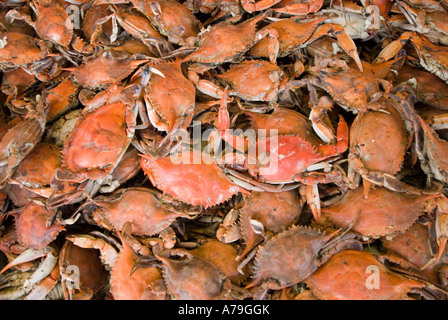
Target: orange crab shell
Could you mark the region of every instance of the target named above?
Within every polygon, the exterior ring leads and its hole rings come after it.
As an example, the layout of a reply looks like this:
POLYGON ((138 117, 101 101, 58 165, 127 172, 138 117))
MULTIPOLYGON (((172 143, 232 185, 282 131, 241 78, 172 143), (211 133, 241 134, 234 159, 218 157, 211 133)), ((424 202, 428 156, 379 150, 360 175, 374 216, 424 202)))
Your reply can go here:
POLYGON ((184 300, 211 300, 220 298, 222 296, 225 278, 221 271, 211 262, 187 252, 185 258, 179 260, 160 255, 167 253, 164 251, 156 256, 162 262, 163 268, 163 277, 169 293, 177 299, 184 300))
POLYGON ((0 239, 0 251, 4 253, 7 258, 8 258, 9 262, 13 260, 15 255, 19 255, 20 254, 27 249, 25 247, 19 243, 18 244, 17 233, 14 225, 11 225, 10 227, 3 231, 2 232, 0 239))
POLYGON ((127 132, 127 124, 126 120, 129 115, 128 106, 120 102, 104 105, 95 110, 91 111, 87 107, 78 119, 75 126, 64 143, 63 156, 63 161, 65 166, 72 171, 86 175, 91 179, 99 179, 103 178, 112 171, 127 147, 130 141, 127 132))
POLYGON ((290 229, 280 233, 260 247, 256 255, 254 268, 255 272, 254 281, 245 288, 253 287, 265 281, 273 280, 282 288, 288 287, 303 281, 319 267, 320 263, 318 256, 319 252, 323 249, 329 240, 329 236, 315 229, 304 227, 299 227, 295 226, 290 229))
POLYGON ((20 164, 11 178, 19 183, 32 188, 37 188, 50 185, 51 180, 55 170, 60 167, 62 160, 61 152, 60 148, 51 144, 41 142, 37 144, 33 150, 20 164))
POLYGON ((34 22, 36 31, 40 37, 45 40, 48 40, 66 47, 69 45, 73 35, 73 25, 65 9, 58 3, 48 0, 41 1, 39 5, 37 5, 37 20, 34 22))
POLYGON ((369 101, 374 94, 380 92, 380 88, 378 82, 373 75, 367 73, 363 73, 357 69, 351 68, 336 72, 329 72, 312 67, 308 69, 313 73, 317 74, 325 89, 332 97, 335 101, 343 107, 347 107, 355 112, 358 110, 364 110, 368 104, 369 101))
POLYGON ((440 195, 431 195, 403 193, 398 193, 382 187, 375 187, 370 190, 368 198, 364 198, 364 191, 362 187, 358 187, 357 189, 348 191, 346 195, 339 201, 328 207, 322 208, 322 214, 337 225, 343 227, 347 226, 353 222, 352 230, 358 232, 362 235, 375 238, 388 235, 394 235, 406 231, 416 221, 418 217, 424 213, 424 202, 437 197, 440 195))
POLYGON ((161 121, 164 124, 152 123, 160 130, 166 130, 168 131, 172 129, 176 121, 184 112, 188 107, 195 104, 195 87, 191 81, 185 78, 180 67, 179 61, 171 63, 160 63, 154 67, 161 72, 165 77, 153 73, 146 89, 146 96, 154 111, 149 111, 150 119, 156 118, 155 122, 161 121))
POLYGON ((6 40, 6 45, 0 49, 0 64, 10 64, 14 66, 22 65, 36 61, 45 58, 48 52, 42 49, 39 41, 32 37, 22 33, 16 32, 5 32, 0 35, 0 39, 6 40))
POLYGON ((132 225, 132 234, 151 236, 157 234, 172 224, 176 218, 183 215, 171 211, 164 207, 160 200, 156 199, 156 192, 150 189, 144 188, 130 188, 120 190, 116 192, 111 196, 102 196, 98 197, 94 200, 95 204, 99 206, 92 214, 95 221, 101 225, 104 218, 109 223, 116 229, 121 231, 125 223, 130 222, 132 225))
MULTIPOLYGON (((433 258, 433 254, 430 241, 429 240, 431 236, 429 227, 420 223, 416 222, 404 233, 395 236, 391 241, 384 238, 380 240, 389 254, 395 254, 410 262, 418 268, 422 268, 424 266, 433 258)), ((437 283, 439 282, 438 271, 440 264, 436 263, 429 266, 422 271, 432 282, 437 283)))
POLYGON ((140 164, 140 159, 138 150, 132 147, 130 147, 123 156, 118 164, 115 168, 112 173, 112 178, 120 183, 120 185, 129 180, 139 173, 141 169, 140 164))
MULTIPOLYGON (((304 171, 311 165, 329 158, 327 155, 323 155, 317 150, 315 146, 301 137, 297 136, 279 136, 275 138, 259 139, 256 144, 257 150, 257 155, 269 154, 269 164, 260 166, 258 163, 251 163, 255 159, 248 158, 248 164, 249 170, 260 176, 265 180, 271 183, 279 183, 293 181, 296 175, 304 171)), ((252 152, 249 149, 249 154, 252 152)))
POLYGON ((231 66, 230 70, 217 76, 230 83, 237 96, 249 101, 270 101, 277 95, 280 84, 284 77, 283 71, 275 64, 260 60, 245 60, 239 64, 235 64, 231 66))
POLYGON ((357 115, 350 129, 350 140, 351 148, 357 146, 360 150, 360 159, 366 167, 371 170, 375 170, 393 175, 397 174, 400 170, 409 142, 408 136, 404 122, 398 113, 394 108, 387 105, 386 109, 388 113, 371 111, 363 113, 357 115))
POLYGON ((267 134, 274 134, 268 130, 276 129, 279 136, 288 135, 300 136, 314 145, 320 145, 322 142, 316 135, 308 118, 296 111, 286 108, 282 108, 270 114, 263 114, 252 112, 246 112, 245 114, 249 116, 252 128, 255 130, 267 130, 267 134))
POLYGON ((3 73, 3 77, 1 85, 1 91, 6 94, 11 95, 19 95, 29 88, 32 84, 36 82, 34 75, 31 75, 22 68, 16 68, 18 69, 11 70, 3 73))
POLYGON ((265 231, 269 231, 276 234, 285 230, 293 225, 299 218, 302 207, 297 193, 294 189, 290 191, 278 192, 273 193, 269 192, 257 192, 253 191, 250 195, 245 198, 243 207, 239 210, 240 228, 244 239, 245 247, 244 251, 240 255, 239 260, 254 248, 257 244, 263 240, 263 236, 256 233, 251 225, 250 220, 255 220, 261 223, 265 231))
MULTIPOLYGON (((99 34, 95 32, 96 22, 97 20, 102 19, 106 17, 111 14, 108 4, 103 4, 101 5, 94 5, 88 9, 85 13, 83 20, 82 27, 82 31, 89 41, 94 42, 96 41, 95 37, 99 34)), ((109 39, 113 32, 112 20, 110 19, 101 25, 101 32, 109 39)))
POLYGON ((67 267, 75 265, 79 268, 79 286, 78 290, 81 290, 80 294, 75 294, 73 299, 89 299, 106 285, 108 274, 101 262, 99 255, 99 251, 95 249, 83 248, 77 246, 70 241, 65 241, 64 245, 62 246, 59 258, 59 262, 61 273, 65 273, 67 267))
POLYGON ((236 284, 240 283, 245 277, 238 270, 239 262, 236 261, 238 254, 237 250, 230 244, 223 243, 220 241, 215 239, 211 239, 206 242, 197 248, 190 251, 190 253, 201 258, 210 262, 220 269, 221 272, 226 275, 226 277, 236 284))
POLYGON ((399 70, 397 75, 393 79, 395 85, 398 85, 411 79, 415 79, 417 83, 417 94, 420 101, 431 106, 442 109, 448 109, 448 95, 447 84, 437 76, 423 69, 412 67, 406 64, 399 70))
POLYGON ((55 223, 48 227, 46 224, 56 213, 56 209, 48 210, 44 206, 33 201, 29 201, 25 208, 16 219, 16 226, 18 241, 23 245, 29 248, 38 249, 42 249, 53 241, 61 231, 65 231, 65 228, 59 224, 55 223))
POLYGON ((49 105, 47 116, 47 120, 53 119, 57 115, 66 110, 76 101, 75 96, 78 91, 78 86, 75 85, 73 79, 67 79, 62 81, 55 87, 51 89, 47 97, 47 102, 49 105))
POLYGON ((160 5, 161 13, 161 18, 155 16, 153 12, 150 8, 146 8, 145 13, 153 22, 161 33, 167 36, 170 36, 170 31, 181 26, 184 30, 181 36, 184 40, 190 37, 196 37, 199 31, 200 23, 194 14, 186 7, 182 4, 176 1, 157 1, 158 5, 160 5))
POLYGON ((137 256, 132 249, 127 243, 123 242, 123 247, 118 255, 111 272, 110 282, 111 286, 111 292, 115 300, 141 300, 147 297, 163 299, 166 297, 158 295, 151 295, 151 284, 156 281, 162 280, 162 275, 157 267, 149 267, 137 268, 132 274, 132 270, 136 262, 137 256))
POLYGON ((306 280, 307 284, 318 297, 325 300, 391 300, 408 299, 407 293, 412 291, 415 288, 421 288, 425 285, 419 282, 405 278, 398 274, 393 273, 380 263, 370 253, 351 250, 346 250, 335 255, 306 280), (366 272, 369 266, 375 267, 379 269, 379 289, 368 288, 367 283, 372 273, 366 272))
POLYGON ((138 54, 149 57, 153 57, 154 55, 146 44, 141 40, 134 38, 129 38, 121 45, 110 47, 109 50, 113 51, 120 52, 120 54, 125 53, 131 55, 136 55, 138 54))
POLYGON ((120 19, 133 26, 139 26, 137 31, 131 28, 127 28, 125 23, 123 26, 127 32, 137 39, 141 38, 143 32, 145 37, 164 38, 158 31, 156 31, 150 22, 147 18, 139 14, 134 14, 122 11, 123 12, 116 12, 120 19))
POLYGON ((248 50, 253 44, 255 40, 256 30, 256 23, 263 17, 258 17, 258 18, 235 25, 225 22, 220 23, 211 28, 212 29, 201 34, 199 48, 184 59, 182 62, 189 61, 204 63, 212 63, 217 64, 227 62, 232 62, 237 56, 242 54, 248 50), (230 33, 233 37, 228 37, 230 33))
POLYGON ((448 141, 444 139, 439 137, 438 133, 433 129, 420 117, 418 117, 423 131, 424 136, 425 150, 427 156, 430 162, 430 168, 436 179, 446 183, 448 180, 447 176, 448 168, 448 162, 447 158, 448 152, 448 141))
MULTIPOLYGON (((283 57, 287 55, 296 48, 306 42, 311 36, 321 21, 325 20, 325 17, 311 22, 303 23, 297 23, 288 19, 284 19, 270 24, 261 30, 266 30, 273 29, 277 31, 279 44, 279 57, 283 57)), ((266 38, 260 41, 251 48, 248 52, 248 54, 256 57, 268 57, 269 49, 269 40, 266 38)))
MULTIPOLYGON (((7 163, 3 164, 0 168, 0 183, 3 184, 14 172, 14 171, 20 163, 33 149, 40 140, 45 130, 45 112, 38 110, 39 115, 37 116, 33 114, 23 120, 16 123, 13 127, 9 129, 3 137, 0 143, 0 158, 7 159, 7 163)), ((38 109, 42 108, 38 105, 38 109)))
POLYGON ((224 202, 240 192, 246 194, 248 192, 231 182, 213 160, 210 156, 196 151, 184 151, 179 155, 175 155, 158 159, 153 158, 148 155, 143 155, 141 161, 141 166, 146 174, 154 185, 165 193, 169 194, 177 200, 193 205, 200 205, 206 207, 210 207, 224 202), (202 191, 207 189, 207 192, 202 191))
POLYGON ((141 60, 119 59, 114 58, 112 52, 105 52, 99 56, 88 60, 78 67, 74 68, 66 68, 65 70, 71 71, 77 83, 82 86, 89 88, 96 88, 112 84, 122 80, 131 74, 138 66, 147 60, 141 60))
POLYGON ((4 190, 7 194, 9 198, 16 207, 23 207, 27 205, 29 201, 29 199, 41 197, 43 196, 35 192, 31 191, 28 189, 24 188, 20 185, 11 183, 8 183, 4 188, 4 190))

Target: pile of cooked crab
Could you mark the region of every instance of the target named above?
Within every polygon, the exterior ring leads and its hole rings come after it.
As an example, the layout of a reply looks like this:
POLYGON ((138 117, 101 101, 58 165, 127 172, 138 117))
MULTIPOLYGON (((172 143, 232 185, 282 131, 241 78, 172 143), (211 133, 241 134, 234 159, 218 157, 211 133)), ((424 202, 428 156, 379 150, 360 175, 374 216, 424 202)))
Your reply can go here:
POLYGON ((448 29, 448 2, 431 0, 3 0, 0 5, 0 299, 191 300, 227 299, 238 300, 391 299, 448 300, 448 29))

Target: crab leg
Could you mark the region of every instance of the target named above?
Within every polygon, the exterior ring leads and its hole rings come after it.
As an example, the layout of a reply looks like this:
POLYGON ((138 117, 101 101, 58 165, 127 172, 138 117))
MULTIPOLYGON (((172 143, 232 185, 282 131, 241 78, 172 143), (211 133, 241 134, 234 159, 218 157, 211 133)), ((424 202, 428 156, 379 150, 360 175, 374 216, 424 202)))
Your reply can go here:
POLYGON ((319 224, 321 220, 321 210, 320 199, 319 195, 318 184, 314 184, 310 185, 306 185, 306 200, 310 207, 315 220, 319 224))
POLYGON ((240 173, 231 169, 223 168, 224 172, 227 173, 227 177, 234 183, 238 185, 247 190, 253 191, 264 192, 262 191, 271 192, 280 192, 297 188, 299 185, 295 184, 291 187, 285 187, 282 185, 277 186, 260 182, 255 180, 240 173))
POLYGON ((322 25, 317 28, 313 34, 307 41, 307 42, 302 45, 302 47, 306 47, 310 43, 326 35, 329 35, 336 38, 338 42, 342 48, 349 56, 353 58, 357 65, 360 71, 363 72, 362 64, 358 54, 357 48, 355 44, 348 34, 346 33, 344 27, 341 25, 332 23, 328 23, 322 25))
POLYGON ((419 116, 418 117, 423 132, 424 138, 424 144, 426 147, 422 146, 423 150, 419 150, 417 151, 419 158, 423 164, 427 163, 427 170, 431 170, 427 174, 432 172, 435 178, 441 181, 445 181, 447 179, 446 166, 445 161, 448 148, 448 142, 445 140, 440 138, 434 130, 419 116), (441 159, 438 164, 434 161, 438 155, 441 159), (426 160, 425 154, 429 160, 426 160))
POLYGON ((349 131, 348 126, 344 118, 340 114, 340 119, 337 130, 337 144, 335 145, 321 145, 317 147, 320 153, 324 156, 329 156, 337 155, 343 153, 347 150, 348 146, 348 139, 349 131))
POLYGON ((149 127, 150 123, 151 123, 149 117, 147 113, 147 110, 144 104, 140 101, 136 101, 136 103, 134 113, 136 114, 138 110, 138 114, 141 120, 142 120, 142 124, 136 125, 138 124, 132 125, 128 129, 135 130, 143 130, 149 127))
POLYGON ((208 80, 200 79, 197 73, 193 69, 189 69, 188 73, 188 77, 190 81, 194 82, 193 83, 199 91, 216 99, 222 99, 224 93, 221 87, 208 80))
POLYGON ((405 32, 396 40, 392 42, 388 45, 380 52, 378 56, 374 61, 375 64, 380 63, 382 63, 390 60, 398 54, 399 52, 404 46, 408 40, 413 40, 413 37, 414 33, 412 32, 405 32))
POLYGON ((231 243, 238 240, 242 238, 242 234, 241 233, 238 224, 237 226, 237 222, 239 215, 239 211, 235 209, 231 209, 226 216, 220 225, 217 231, 216 235, 219 240, 224 243, 231 243))
POLYGON ((257 11, 265 10, 280 2, 282 0, 262 0, 258 1, 252 0, 241 0, 241 5, 243 6, 244 10, 250 13, 257 11))
MULTIPOLYGON (((437 212, 436 223, 436 229, 438 248, 438 254, 436 258, 435 262, 438 262, 444 253, 448 240, 448 212, 437 212)), ((447 201, 445 197, 443 197, 445 202, 447 201)))
MULTIPOLYGON (((102 261, 110 270, 113 266, 118 254, 117 250, 108 241, 113 239, 111 238, 107 241, 104 239, 95 237, 92 235, 86 235, 79 234, 75 235, 70 235, 65 238, 72 242, 77 246, 84 248, 91 248, 96 249, 100 251, 100 257, 102 261)), ((115 246, 119 247, 118 242, 115 246)))
POLYGON ((448 114, 436 114, 438 115, 434 115, 429 119, 425 119, 426 122, 435 130, 443 130, 448 129, 448 114))
POLYGON ((267 37, 268 39, 268 46, 267 46, 269 61, 274 64, 276 60, 278 55, 280 46, 278 40, 279 36, 278 31, 274 28, 267 28, 259 31, 257 33, 255 37, 255 41, 257 42, 267 37))
POLYGON ((231 134, 230 127, 230 117, 227 108, 227 102, 228 92, 227 87, 223 93, 218 115, 218 129, 221 135, 221 138, 235 148, 240 151, 245 151, 248 149, 248 145, 249 141, 244 137, 236 136, 231 134))
POLYGON ((44 298, 55 286, 58 282, 60 278, 59 267, 59 266, 58 262, 51 272, 52 273, 37 284, 34 288, 26 297, 27 300, 40 300, 44 298))
POLYGON ((46 254, 41 250, 28 249, 22 253, 18 256, 1 270, 0 274, 3 273, 9 269, 16 266, 26 262, 29 262, 42 257, 46 254))
MULTIPOLYGON (((397 192, 410 192, 414 191, 407 185, 399 180, 395 176, 381 172, 373 170, 368 170, 363 164, 355 152, 352 151, 348 156, 350 163, 351 167, 361 175, 363 179, 367 180, 371 183, 364 183, 365 188, 369 188, 371 184, 387 187, 390 190, 397 192)), ((368 190, 365 190, 365 194, 369 195, 368 194, 368 190)))
POLYGON ((447 246, 448 238, 448 199, 444 196, 437 199, 437 209, 436 214, 435 229, 437 240, 438 251, 436 256, 429 260, 420 270, 424 270, 429 267, 437 263, 442 257, 445 252, 447 246))
POLYGON ((49 248, 43 252, 46 256, 39 266, 34 272, 30 278, 26 280, 24 286, 29 285, 31 288, 34 284, 38 283, 51 273, 51 272, 58 262, 58 257, 54 249, 50 247, 46 247, 49 248), (46 252, 44 252, 48 250, 50 251, 46 252))
POLYGON ((318 187, 318 183, 322 183, 326 184, 331 183, 341 184, 343 179, 342 174, 338 171, 334 170, 329 173, 318 173, 318 172, 310 174, 304 173, 300 173, 295 176, 293 180, 303 183, 305 186, 305 190, 299 190, 303 192, 307 202, 309 205, 313 214, 315 221, 319 223, 321 220, 321 206, 318 187))
POLYGON ((324 2, 324 0, 312 0, 301 3, 295 3, 281 8, 273 9, 273 11, 287 14, 296 15, 305 15, 316 12, 321 8, 324 2))
POLYGON ((309 82, 308 87, 310 94, 310 99, 313 106, 310 113, 309 117, 312 122, 313 128, 316 133, 323 142, 329 143, 335 139, 334 129, 329 118, 326 113, 333 107, 333 102, 330 97, 326 96, 321 97, 317 102, 317 95, 316 91, 313 86, 309 82))
MULTIPOLYGON (((31 292, 31 298, 41 298, 53 288, 57 281, 45 280, 56 267, 57 269, 58 257, 55 250, 51 247, 47 247, 42 250, 38 250, 28 249, 21 254, 4 268, 1 272, 2 273, 10 268, 25 262, 32 261, 41 257, 46 256, 37 269, 26 278, 22 285, 18 288, 10 290, 5 293, 8 299, 15 299, 31 292), (39 283, 39 288, 34 286, 39 283)), ((56 279, 58 277, 54 275, 56 279)))

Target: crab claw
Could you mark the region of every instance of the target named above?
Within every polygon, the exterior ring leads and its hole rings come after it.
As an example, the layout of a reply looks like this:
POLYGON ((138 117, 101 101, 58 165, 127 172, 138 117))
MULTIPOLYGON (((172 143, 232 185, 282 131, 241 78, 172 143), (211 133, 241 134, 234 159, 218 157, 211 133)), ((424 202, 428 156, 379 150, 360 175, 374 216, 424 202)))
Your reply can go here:
POLYGON ((394 41, 389 44, 382 50, 374 61, 374 65, 375 64, 388 61, 397 55, 407 42, 409 40, 414 41, 419 39, 415 39, 414 35, 416 35, 416 33, 412 32, 404 32, 398 39, 394 41))
POLYGON ((448 209, 448 199, 444 196, 438 199, 438 206, 436 220, 436 234, 437 238, 438 252, 436 257, 434 263, 438 263, 445 252, 445 249, 447 245, 448 239, 448 209))
POLYGON ((340 154, 346 151, 348 148, 349 138, 348 140, 349 132, 348 126, 342 115, 340 115, 340 119, 337 130, 337 144, 335 145, 324 145, 318 146, 318 149, 321 154, 327 156, 331 156, 335 155, 340 154))
POLYGON ((219 110, 218 119, 218 128, 221 132, 225 131, 230 128, 230 123, 229 114, 227 108, 228 92, 228 88, 226 87, 223 93, 219 110))
POLYGON ((227 86, 223 93, 219 110, 217 122, 218 129, 220 132, 222 139, 238 150, 242 151, 246 151, 248 147, 248 143, 244 137, 237 136, 231 134, 230 130, 230 118, 227 107, 228 99, 228 90, 227 86))
POLYGON ((27 250, 23 252, 17 257, 5 266, 0 272, 0 274, 3 273, 9 269, 16 266, 20 265, 20 264, 32 261, 42 257, 45 255, 45 252, 42 250, 27 249, 29 250, 27 250))
POLYGON ((56 266, 58 262, 58 257, 55 249, 51 247, 47 247, 42 250, 29 249, 25 251, 21 254, 4 268, 0 273, 2 273, 10 268, 20 264, 26 262, 32 261, 41 257, 45 256, 39 266, 28 279, 24 282, 24 288, 33 288, 34 285, 40 282, 48 276, 56 266))
POLYGON ((361 72, 363 72, 363 68, 362 63, 359 57, 356 45, 354 42, 346 32, 343 26, 338 24, 331 23, 327 23, 322 25, 318 27, 310 39, 307 40, 307 43, 313 42, 313 41, 326 35, 334 36, 343 50, 354 60, 358 67, 361 72))
POLYGON ((129 276, 132 276, 136 270, 142 267, 158 267, 160 266, 160 262, 156 257, 152 256, 140 256, 138 257, 137 257, 134 264, 132 268, 129 276))
POLYGON ((306 188, 306 194, 307 202, 309 205, 311 209, 314 218, 317 223, 320 223, 321 219, 321 210, 319 194, 318 188, 318 184, 313 184, 311 185, 307 185, 306 188))

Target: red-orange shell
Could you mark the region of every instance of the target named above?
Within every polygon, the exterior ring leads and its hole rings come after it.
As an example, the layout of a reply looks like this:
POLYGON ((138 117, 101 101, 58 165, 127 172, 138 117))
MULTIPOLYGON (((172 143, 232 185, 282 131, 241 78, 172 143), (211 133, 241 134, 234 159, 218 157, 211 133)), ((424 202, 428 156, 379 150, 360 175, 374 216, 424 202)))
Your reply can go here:
POLYGON ((318 297, 325 300, 391 300, 408 299, 407 293, 412 291, 413 288, 423 288, 423 284, 413 280, 407 279, 400 275, 391 272, 385 266, 381 264, 369 253, 351 250, 346 250, 335 255, 306 280, 307 284, 318 297), (370 265, 373 270, 378 270, 379 282, 379 288, 377 289, 368 287, 367 283, 371 283, 368 278, 372 276, 372 271, 365 272, 370 265))
POLYGON ((430 199, 437 197, 436 195, 421 195, 406 193, 398 193, 382 187, 377 187, 370 189, 368 198, 364 198, 364 191, 361 186, 355 190, 349 190, 345 196, 339 201, 328 207, 322 208, 322 214, 335 224, 342 227, 347 226, 353 222, 352 230, 360 233, 365 236, 372 237, 377 237, 389 235, 395 235, 405 231, 416 221, 418 217, 424 213, 424 202, 430 199))
POLYGON ((132 234, 151 236, 157 234, 172 224, 175 219, 181 216, 181 214, 168 210, 161 201, 156 198, 156 193, 152 190, 144 188, 131 188, 119 190, 111 196, 100 196, 95 199, 95 204, 99 206, 94 212, 93 217, 100 225, 102 223, 99 219, 104 218, 116 229, 121 231, 124 224, 128 222, 132 223, 132 234))
POLYGON ((223 172, 216 164, 211 157, 196 151, 186 151, 179 155, 157 159, 154 159, 149 156, 143 156, 141 160, 141 166, 146 174, 154 185, 164 192, 183 202, 193 205, 201 205, 205 207, 210 207, 221 203, 229 199, 240 192, 248 193, 230 181, 223 172))
POLYGON ((120 102, 106 105, 92 111, 86 110, 78 119, 75 126, 64 143, 63 156, 64 165, 73 172, 83 173, 93 179, 103 178, 112 171, 125 149, 128 145, 129 141, 127 134, 126 118, 127 106, 120 102))
POLYGON ((23 211, 19 215, 16 219, 16 227, 18 239, 21 244, 29 248, 37 249, 41 249, 51 243, 57 236, 60 232, 65 230, 65 228, 55 222, 47 228, 47 222, 51 220, 56 213, 56 209, 48 210, 43 205, 30 201, 23 211))

